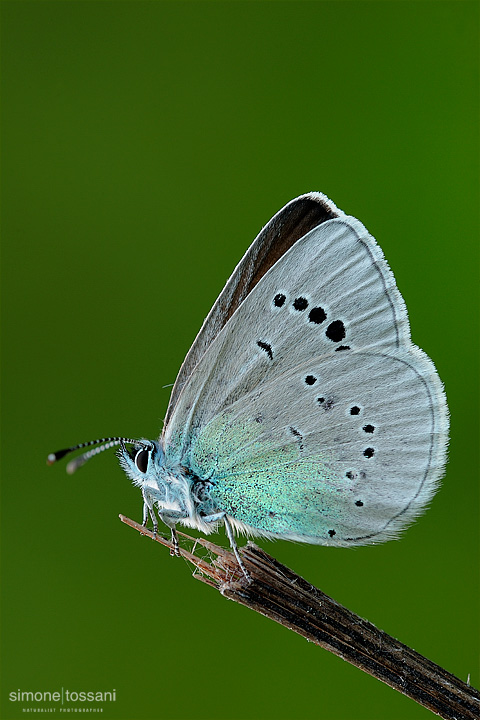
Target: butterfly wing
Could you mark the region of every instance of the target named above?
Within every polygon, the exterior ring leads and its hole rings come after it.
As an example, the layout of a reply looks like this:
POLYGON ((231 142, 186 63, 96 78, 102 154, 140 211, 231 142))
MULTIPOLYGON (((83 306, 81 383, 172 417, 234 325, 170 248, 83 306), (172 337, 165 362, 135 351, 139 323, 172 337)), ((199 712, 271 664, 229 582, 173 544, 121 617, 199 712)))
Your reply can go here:
POLYGON ((353 545, 384 541, 392 537, 419 514, 434 493, 445 462, 446 432, 446 409, 441 384, 430 360, 419 349, 409 352, 399 351, 394 354, 361 350, 314 358, 253 390, 211 420, 191 446, 186 461, 194 473, 213 481, 212 495, 218 506, 233 518, 239 528, 251 533, 281 536, 288 539, 335 545, 353 545))
POLYGON ((431 495, 443 469, 448 421, 442 386, 431 361, 411 343, 406 309, 380 248, 358 220, 340 214, 302 235, 261 277, 210 342, 177 395, 174 410, 162 436, 167 464, 188 466, 195 473, 214 482, 219 506, 239 522, 263 532, 335 544, 350 544, 385 539, 418 512, 431 495), (376 428, 375 443, 353 450, 368 431, 353 422, 353 407, 377 409, 378 417, 367 417, 364 424, 376 428), (383 498, 378 508, 362 515, 371 520, 361 527, 349 513, 352 500, 365 503, 360 494, 370 502, 373 497, 383 498), (324 383, 311 408, 302 401, 299 391, 315 393, 324 383), (404 455, 394 447, 408 447, 414 462, 407 472, 404 455), (382 410, 389 396, 398 403, 382 410), (384 463, 387 457, 391 467, 387 476, 384 463), (308 512, 305 497, 311 498, 308 512), (361 453, 373 450, 371 457, 361 453))
POLYGON ((235 311, 263 276, 298 239, 327 220, 344 215, 324 194, 314 192, 303 195, 291 201, 274 216, 261 231, 233 272, 204 322, 181 367, 172 391, 166 415, 165 422, 168 423, 180 393, 194 368, 209 346, 235 311))

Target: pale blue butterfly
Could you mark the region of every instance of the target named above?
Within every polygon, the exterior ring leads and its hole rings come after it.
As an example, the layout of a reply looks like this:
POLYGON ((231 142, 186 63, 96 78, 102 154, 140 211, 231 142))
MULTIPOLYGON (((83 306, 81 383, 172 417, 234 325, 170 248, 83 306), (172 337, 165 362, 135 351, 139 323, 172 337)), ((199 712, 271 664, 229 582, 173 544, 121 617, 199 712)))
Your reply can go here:
POLYGON ((442 384, 430 358, 411 342, 407 310, 379 246, 358 220, 344 214, 322 193, 308 193, 290 202, 265 226, 234 271, 206 319, 183 364, 173 388, 163 431, 158 441, 110 438, 84 443, 48 456, 50 464, 76 449, 101 444, 69 463, 70 473, 102 450, 119 444, 118 457, 126 473, 142 491, 144 503, 143 523, 151 517, 156 532, 155 506, 161 520, 170 527, 175 551, 179 551, 175 529, 177 522, 210 534, 223 521, 232 547, 241 566, 233 532, 336 546, 362 545, 390 540, 426 508, 444 471, 448 434, 448 410, 442 384))

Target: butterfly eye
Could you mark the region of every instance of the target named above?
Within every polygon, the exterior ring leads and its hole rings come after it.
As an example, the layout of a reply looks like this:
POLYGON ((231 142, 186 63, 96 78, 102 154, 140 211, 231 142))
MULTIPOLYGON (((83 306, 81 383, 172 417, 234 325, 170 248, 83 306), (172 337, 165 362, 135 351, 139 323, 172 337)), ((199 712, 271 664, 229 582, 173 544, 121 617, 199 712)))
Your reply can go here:
POLYGON ((144 449, 137 452, 135 459, 136 466, 140 472, 145 473, 147 472, 149 459, 149 451, 144 449))

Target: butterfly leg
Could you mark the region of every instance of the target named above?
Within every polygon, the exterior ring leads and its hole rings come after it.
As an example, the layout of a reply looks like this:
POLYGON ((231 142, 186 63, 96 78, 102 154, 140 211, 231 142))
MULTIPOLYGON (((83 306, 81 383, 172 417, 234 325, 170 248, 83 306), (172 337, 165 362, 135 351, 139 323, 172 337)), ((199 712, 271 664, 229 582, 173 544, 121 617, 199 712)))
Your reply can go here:
POLYGON ((171 527, 171 541, 173 545, 173 547, 170 551, 170 555, 180 557, 180 552, 177 533, 175 527, 171 527))
POLYGON ((227 536, 229 540, 232 550, 243 573, 243 574, 247 581, 251 582, 252 578, 247 571, 240 556, 234 535, 232 527, 226 515, 225 514, 224 518, 224 524, 227 536))
POLYGON ((171 541, 173 546, 170 550, 170 555, 180 557, 180 551, 176 529, 176 523, 185 517, 185 514, 177 511, 168 511, 163 513, 159 512, 159 516, 162 521, 170 528, 171 532, 171 541))
POLYGON ((213 515, 206 515, 201 519, 205 522, 218 522, 219 520, 223 520, 225 527, 225 531, 236 559, 246 579, 250 582, 252 578, 249 575, 238 550, 237 543, 235 539, 235 535, 233 533, 233 529, 225 513, 224 512, 220 512, 213 515))
POLYGON ((202 517, 203 521, 208 523, 223 520, 227 536, 229 540, 231 548, 244 575, 247 580, 251 582, 251 577, 247 571, 239 554, 232 527, 224 511, 214 514, 202 517))
POLYGON ((150 497, 145 493, 143 493, 144 502, 143 509, 143 521, 142 526, 146 527, 148 520, 149 515, 153 524, 153 535, 155 540, 157 534, 158 528, 158 522, 154 513, 153 507, 153 503, 150 497))

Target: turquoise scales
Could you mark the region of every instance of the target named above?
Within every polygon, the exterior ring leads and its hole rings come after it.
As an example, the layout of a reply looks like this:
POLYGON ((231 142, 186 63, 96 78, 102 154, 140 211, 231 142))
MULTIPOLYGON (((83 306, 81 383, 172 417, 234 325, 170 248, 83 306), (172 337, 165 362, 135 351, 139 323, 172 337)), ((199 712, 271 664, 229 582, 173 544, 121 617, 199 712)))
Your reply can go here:
MULTIPOLYGON (((144 495, 144 521, 156 506, 161 519, 173 528, 178 521, 210 533, 222 520, 235 549, 231 526, 248 533, 340 546, 381 542, 395 536, 425 508, 435 491, 444 470, 448 437, 448 411, 442 384, 430 358, 411 342, 407 310, 380 248, 359 221, 342 213, 323 194, 309 193, 290 202, 264 228, 233 273, 211 311, 186 358, 173 389, 163 432, 158 442, 138 441, 130 451, 119 437, 121 464, 144 495)), ((83 463, 81 455, 71 469, 83 463)))

